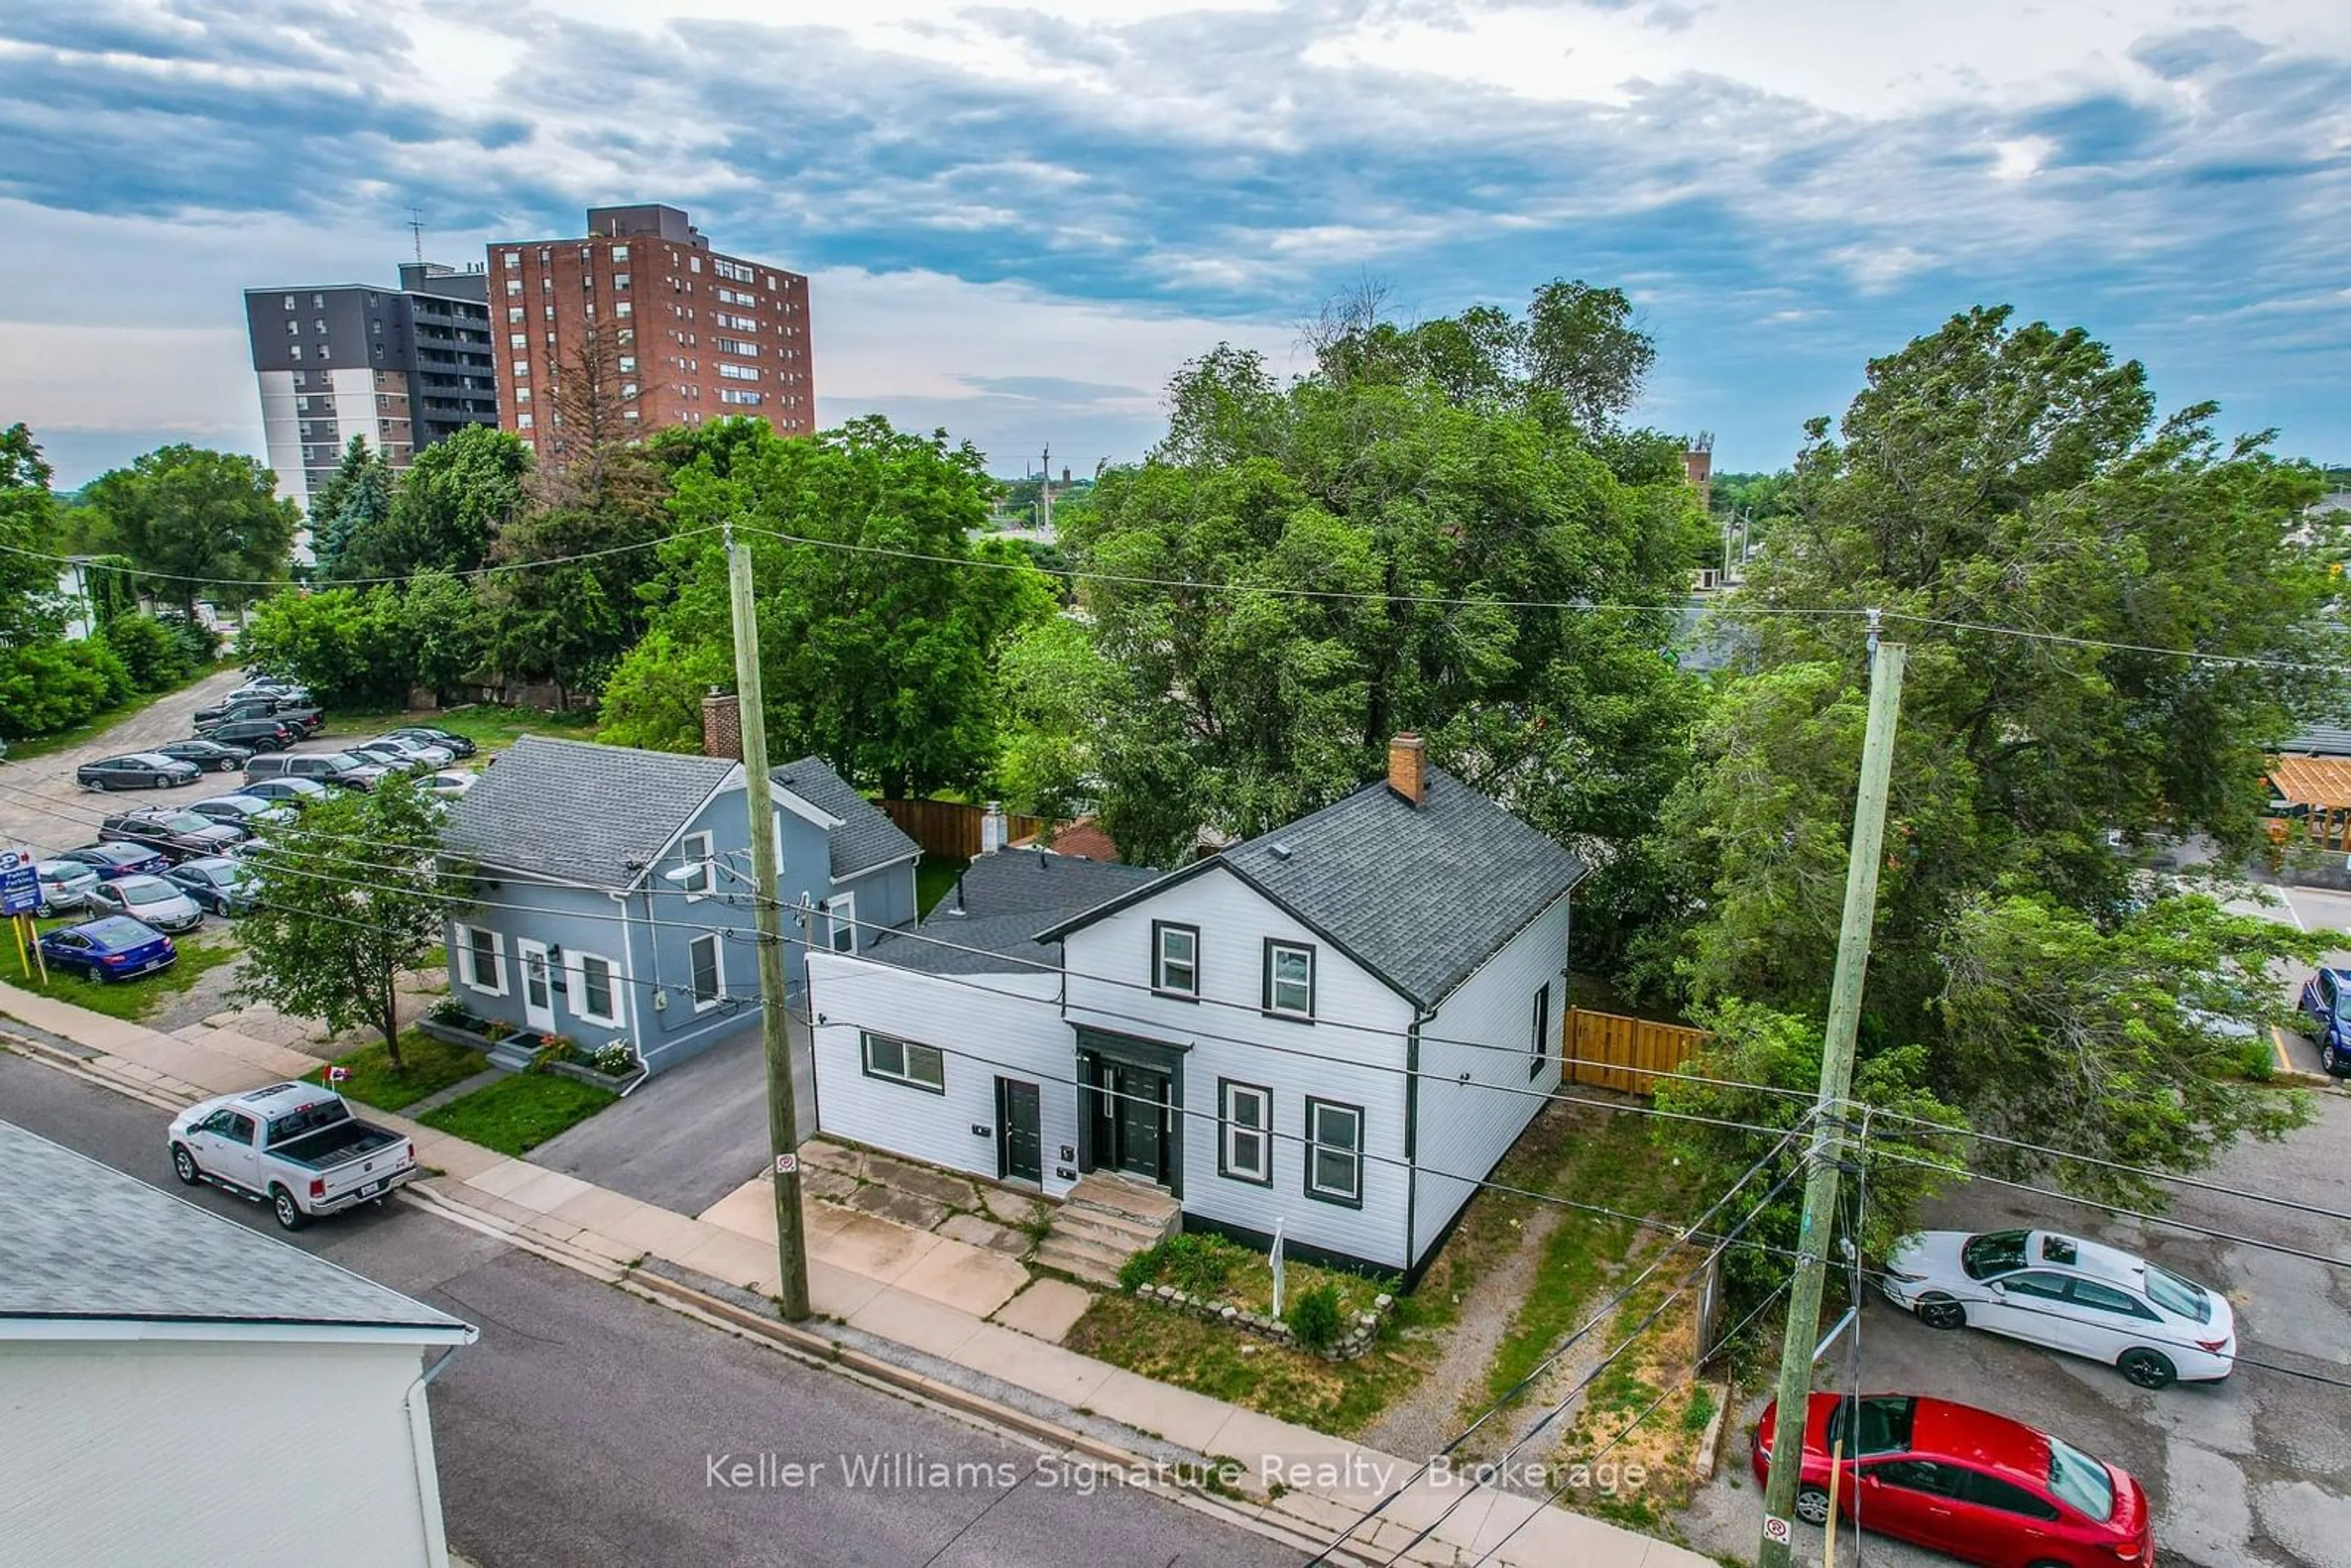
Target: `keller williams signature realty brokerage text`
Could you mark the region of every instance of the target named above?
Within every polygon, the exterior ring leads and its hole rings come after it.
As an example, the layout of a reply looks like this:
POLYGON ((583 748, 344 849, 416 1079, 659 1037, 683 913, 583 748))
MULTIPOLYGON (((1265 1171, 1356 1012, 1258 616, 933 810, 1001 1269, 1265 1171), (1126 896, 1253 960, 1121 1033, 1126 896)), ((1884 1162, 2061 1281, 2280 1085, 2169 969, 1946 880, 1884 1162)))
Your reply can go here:
MULTIPOLYGON (((1238 1459, 1110 1462, 1060 1453, 1039 1453, 1026 1465, 1015 1460, 939 1458, 916 1450, 802 1458, 771 1451, 705 1454, 706 1490, 756 1491, 809 1490, 835 1486, 854 1490, 956 1490, 1014 1488, 1026 1479, 1038 1487, 1088 1494, 1122 1487, 1232 1490, 1248 1479, 1250 1469, 1238 1459)), ((1503 1469, 1441 1457, 1431 1461, 1426 1482, 1434 1490, 1500 1484, 1595 1490, 1608 1495, 1640 1489, 1647 1476, 1639 1464, 1552 1466, 1529 1460, 1503 1469)), ((1274 1454, 1261 1457, 1255 1478, 1259 1488, 1387 1490, 1405 1479, 1395 1463, 1355 1451, 1342 1458, 1296 1459, 1274 1454)))

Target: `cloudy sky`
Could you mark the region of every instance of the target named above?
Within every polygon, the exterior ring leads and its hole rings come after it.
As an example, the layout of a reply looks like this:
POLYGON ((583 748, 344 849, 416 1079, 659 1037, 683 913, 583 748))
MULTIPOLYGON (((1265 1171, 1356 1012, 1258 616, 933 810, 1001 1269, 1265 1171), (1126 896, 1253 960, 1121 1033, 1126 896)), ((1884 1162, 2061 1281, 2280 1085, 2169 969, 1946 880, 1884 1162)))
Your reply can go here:
POLYGON ((1222 338, 1291 358, 1300 319, 1337 288, 1374 277, 1405 316, 1521 301, 1537 282, 1564 275, 1625 287, 1662 350, 1644 418, 1668 430, 1715 432, 1719 467, 1781 465, 1808 415, 1841 409, 1865 362, 1976 301, 2083 326, 2149 365, 2167 403, 2217 397, 2231 428, 2280 427, 2287 452, 2351 462, 2351 6, 2306 1, 1556 0, 1040 0, 1035 5, 781 0, 8 0, 0 16, 0 421, 33 423, 70 485, 164 439, 261 450, 238 295, 245 286, 391 279, 420 207, 435 259, 479 261, 488 239, 577 233, 586 204, 654 199, 686 206, 720 246, 810 273, 821 416, 873 411, 973 438, 1005 474, 1050 442, 1057 465, 1137 456, 1156 434, 1167 373, 1222 338))

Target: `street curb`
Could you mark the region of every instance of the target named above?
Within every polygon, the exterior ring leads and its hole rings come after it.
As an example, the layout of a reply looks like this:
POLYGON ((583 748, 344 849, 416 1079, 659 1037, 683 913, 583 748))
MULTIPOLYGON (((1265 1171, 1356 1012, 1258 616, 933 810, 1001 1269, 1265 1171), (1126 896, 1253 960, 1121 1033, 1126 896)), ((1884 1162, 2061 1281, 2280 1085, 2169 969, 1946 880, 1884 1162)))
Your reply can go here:
POLYGON ((1712 1480, 1718 1460, 1718 1445, 1728 1424, 1732 1396, 1732 1388, 1727 1381, 1720 1385, 1700 1385, 1714 1391, 1716 1398, 1715 1412, 1703 1435, 1700 1448, 1694 1465, 1694 1470, 1700 1484, 1712 1480))
POLYGON ((9 1030, 0 1030, 0 1049, 11 1051, 90 1084, 138 1101, 152 1107, 175 1113, 186 1109, 193 1102, 177 1098, 95 1065, 97 1059, 86 1059, 9 1030))

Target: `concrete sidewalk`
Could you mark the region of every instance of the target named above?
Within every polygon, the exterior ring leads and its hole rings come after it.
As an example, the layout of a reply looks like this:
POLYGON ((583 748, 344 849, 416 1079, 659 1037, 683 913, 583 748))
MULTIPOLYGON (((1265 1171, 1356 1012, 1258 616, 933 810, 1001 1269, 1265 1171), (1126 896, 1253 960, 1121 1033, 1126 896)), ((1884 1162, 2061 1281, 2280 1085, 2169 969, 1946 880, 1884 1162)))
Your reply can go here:
MULTIPOLYGON (((1081 1287, 1030 1274, 1002 1253, 813 1198, 803 1203, 813 1309, 833 1324, 760 1325, 767 1337, 821 1358, 844 1361, 843 1343, 893 1347, 989 1379, 1070 1413, 1062 1433, 1079 1452, 1153 1455, 1171 1447, 1206 1461, 1238 1460, 1239 1501, 1228 1494, 1217 1502, 1292 1539, 1326 1540, 1414 1472, 1406 1460, 1164 1384, 1067 1350, 1058 1343, 1092 1299, 1081 1287), (1115 1421, 1141 1441, 1112 1449, 1080 1440, 1079 1416, 1115 1421)), ((697 1218, 682 1215, 379 1112, 370 1117, 413 1137, 419 1162, 439 1173, 411 1190, 427 1207, 607 1279, 625 1282, 634 1275, 675 1298, 677 1270, 769 1298, 780 1288, 770 1187, 753 1181, 697 1218)), ((1426 1564, 1546 1564, 1552 1568, 1702 1568, 1709 1560, 1687 1550, 1514 1494, 1442 1476, 1423 1478, 1356 1536, 1358 1553, 1384 1562, 1451 1506, 1452 1511, 1402 1561, 1426 1564)), ((0 1013, 31 1027, 13 1033, 38 1056, 155 1103, 181 1104, 318 1070, 317 1058, 219 1029, 162 1034, 0 984, 0 1013)), ((954 1386, 923 1376, 925 1396, 958 1404, 954 1386)))

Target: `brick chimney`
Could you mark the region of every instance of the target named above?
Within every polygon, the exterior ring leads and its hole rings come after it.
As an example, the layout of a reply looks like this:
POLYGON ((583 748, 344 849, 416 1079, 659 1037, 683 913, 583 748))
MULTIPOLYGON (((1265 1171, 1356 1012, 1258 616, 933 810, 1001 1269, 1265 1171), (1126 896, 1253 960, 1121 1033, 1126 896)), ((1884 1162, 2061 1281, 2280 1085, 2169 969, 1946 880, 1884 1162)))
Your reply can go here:
POLYGON ((740 760, 743 754, 741 719, 738 696, 713 686, 701 700, 701 711, 704 751, 706 756, 740 760))
POLYGON ((1424 743, 1417 734, 1407 732, 1392 737, 1389 750, 1388 782, 1392 790, 1416 808, 1426 803, 1426 781, 1424 743))

